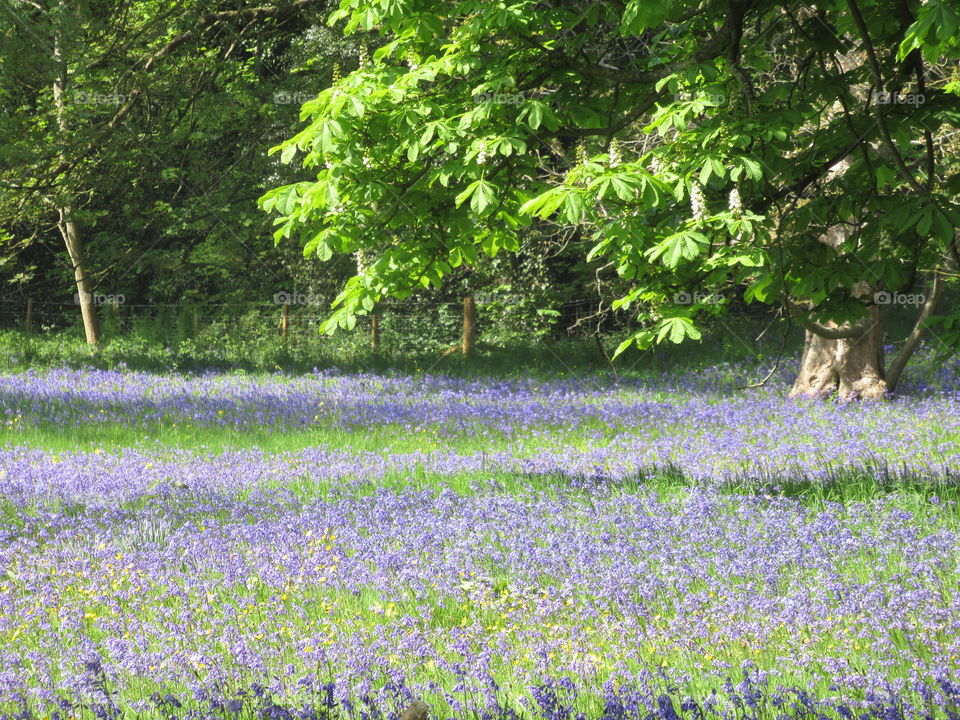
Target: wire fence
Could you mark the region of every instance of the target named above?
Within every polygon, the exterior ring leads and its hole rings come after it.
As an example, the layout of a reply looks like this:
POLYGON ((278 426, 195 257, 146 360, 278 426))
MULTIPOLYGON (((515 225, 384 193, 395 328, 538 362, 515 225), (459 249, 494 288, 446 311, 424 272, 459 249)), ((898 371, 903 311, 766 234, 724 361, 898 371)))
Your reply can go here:
MULTIPOLYGON (((274 335, 293 340, 317 338, 322 321, 330 314, 329 300, 311 294, 280 293, 270 302, 213 303, 184 301, 177 303, 129 303, 121 296, 104 296, 107 300, 95 302, 99 321, 105 332, 114 335, 138 333, 149 337, 183 339, 211 334, 274 335)), ((478 330, 485 333, 534 331, 544 334, 565 335, 596 312, 597 299, 579 298, 554 305, 555 314, 538 315, 530 305, 523 307, 519 296, 476 293, 478 330)), ((463 300, 402 302, 389 300, 377 306, 375 313, 358 317, 356 330, 396 337, 407 335, 420 336, 426 333, 440 337, 456 338, 463 323, 463 300)), ((80 305, 73 303, 16 298, 0 301, 0 327, 35 332, 61 331, 81 326, 80 305)))

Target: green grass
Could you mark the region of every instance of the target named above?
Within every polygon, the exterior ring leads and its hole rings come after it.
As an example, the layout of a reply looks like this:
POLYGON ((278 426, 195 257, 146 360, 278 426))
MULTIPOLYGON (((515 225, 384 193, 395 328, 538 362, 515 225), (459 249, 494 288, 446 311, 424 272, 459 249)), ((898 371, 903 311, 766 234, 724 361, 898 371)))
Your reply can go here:
MULTIPOLYGON (((268 453, 287 453, 309 448, 325 448, 357 452, 402 453, 443 451, 470 454, 505 450, 534 452, 540 447, 536 441, 510 438, 497 433, 484 437, 468 433, 450 435, 433 426, 414 429, 398 424, 352 430, 319 426, 294 430, 267 428, 232 429, 172 423, 141 428, 107 423, 94 423, 66 428, 41 423, 0 428, 0 446, 27 446, 52 452, 91 451, 99 448, 103 451, 136 448, 161 452, 178 449, 220 453, 235 450, 258 449, 268 453)), ((601 432, 606 442, 616 437, 619 430, 598 421, 582 423, 575 428, 553 428, 550 435, 556 442, 575 447, 586 447, 589 441, 582 436, 586 433, 601 432)))
POLYGON ((292 452, 306 448, 317 447, 372 452, 384 451, 397 452, 429 451, 453 447, 466 453, 483 449, 484 443, 470 438, 458 438, 440 443, 433 431, 408 433, 397 427, 371 429, 360 432, 324 427, 314 427, 302 430, 280 430, 269 428, 232 429, 179 424, 159 425, 143 428, 97 423, 63 429, 46 424, 0 429, 0 445, 11 446, 25 445, 51 452, 60 452, 136 448, 160 451, 176 449, 195 450, 218 453, 233 450, 259 449, 271 453, 292 452))
MULTIPOLYGON (((0 360, 5 359, 9 369, 67 366, 112 368, 121 364, 132 369, 165 372, 185 372, 210 369, 270 372, 281 369, 302 374, 316 368, 336 368, 350 372, 400 372, 406 374, 432 373, 468 377, 516 378, 596 375, 634 377, 651 373, 682 372, 712 364, 717 357, 732 362, 750 359, 771 361, 781 347, 782 335, 789 327, 773 322, 773 317, 762 313, 706 322, 701 342, 680 346, 666 344, 643 351, 628 351, 611 367, 608 357, 622 340, 627 328, 598 339, 588 336, 557 336, 538 339, 488 340, 482 333, 470 358, 457 353, 443 354, 456 340, 438 342, 437 338, 384 337, 379 351, 371 351, 364 333, 341 333, 331 338, 317 334, 298 336, 297 342, 284 342, 273 334, 261 335, 239 332, 214 335, 182 336, 155 327, 152 332, 112 332, 107 328, 99 349, 85 345, 80 327, 31 333, 14 330, 0 330, 0 360)), ((804 334, 794 327, 788 334, 787 352, 798 357, 804 334)))

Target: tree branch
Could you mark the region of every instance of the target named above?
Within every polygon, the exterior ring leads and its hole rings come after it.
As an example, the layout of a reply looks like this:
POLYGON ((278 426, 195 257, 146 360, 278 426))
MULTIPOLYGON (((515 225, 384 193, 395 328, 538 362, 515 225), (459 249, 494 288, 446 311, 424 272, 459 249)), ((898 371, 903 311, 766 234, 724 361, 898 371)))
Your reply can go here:
MULTIPOLYGON (((928 189, 922 186, 913 176, 893 140, 886 122, 883 103, 874 103, 874 112, 883 141, 890 151, 895 163, 903 176, 915 191, 920 194, 927 194, 928 189)), ((862 40, 863 40, 872 74, 878 91, 884 92, 884 84, 879 62, 865 22, 856 0, 847 0, 848 6, 862 40)))
POLYGON ((826 339, 836 340, 849 339, 857 339, 863 336, 866 331, 859 323, 845 328, 841 327, 831 328, 815 322, 807 316, 800 319, 800 321, 803 327, 810 332, 826 339))
POLYGON ((826 339, 836 340, 849 339, 858 339, 870 330, 864 327, 866 318, 845 327, 829 327, 813 321, 809 316, 812 309, 809 305, 796 302, 785 296, 784 303, 788 312, 797 316, 801 325, 810 332, 826 339))
MULTIPOLYGON (((143 69, 148 72, 154 67, 155 63, 195 36, 200 31, 226 21, 238 19, 260 20, 270 17, 288 17, 312 5, 323 3, 327 0, 298 0, 288 5, 262 6, 210 13, 201 17, 195 27, 178 35, 146 59, 143 69)), ((110 133, 130 111, 143 90, 137 86, 128 93, 126 101, 99 130, 95 137, 70 159, 64 158, 36 181, 33 185, 23 185, 20 189, 33 191, 62 174, 75 168, 79 162, 97 147, 102 139, 110 133)), ((122 77, 118 85, 135 71, 131 68, 122 77)))
POLYGON ((181 45, 194 37, 199 32, 219 23, 236 19, 253 20, 260 20, 270 17, 282 17, 292 15, 309 6, 325 0, 297 0, 289 5, 282 5, 262 6, 228 11, 212 12, 199 18, 194 27, 176 36, 148 59, 143 68, 147 71, 151 70, 154 64, 181 45))
POLYGON ((725 22, 712 38, 702 45, 691 58, 661 65, 649 70, 637 71, 616 70, 597 65, 581 65, 576 67, 576 71, 586 76, 606 79, 622 83, 639 84, 652 84, 674 73, 687 68, 716 58, 723 54, 738 37, 742 30, 743 19, 751 6, 751 0, 731 0, 725 22))
POLYGON ((890 392, 894 391, 904 369, 928 330, 926 323, 935 310, 942 292, 944 284, 939 269, 934 269, 931 284, 930 293, 923 305, 910 334, 907 338, 902 349, 885 373, 887 386, 890 392))

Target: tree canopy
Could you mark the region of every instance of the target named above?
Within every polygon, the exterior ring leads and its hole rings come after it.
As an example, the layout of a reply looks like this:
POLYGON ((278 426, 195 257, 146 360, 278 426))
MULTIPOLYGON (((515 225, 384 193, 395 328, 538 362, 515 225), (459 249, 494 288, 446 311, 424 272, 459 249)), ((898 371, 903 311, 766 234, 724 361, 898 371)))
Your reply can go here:
POLYGON ((34 297, 71 297, 75 265, 83 267, 88 289, 154 303, 181 299, 249 297, 254 287, 249 269, 269 255, 268 223, 254 202, 269 186, 289 178, 263 150, 288 134, 299 104, 317 84, 328 82, 334 61, 355 53, 321 25, 330 8, 325 0, 312 0, 220 8, 201 2, 17 0, 0 11, 0 269, 13 285, 31 288, 34 297), (75 250, 64 254, 62 232, 69 218, 75 250))
MULTIPOLYGON (((699 337, 699 319, 723 312, 730 297, 775 305, 811 332, 840 339, 886 297, 896 298, 926 279, 930 296, 960 268, 956 230, 960 224, 958 158, 960 15, 951 3, 934 0, 829 0, 796 7, 754 0, 564 2, 463 0, 344 0, 329 23, 374 37, 368 59, 301 107, 304 129, 274 149, 284 162, 301 161, 309 177, 267 192, 259 204, 277 217, 275 238, 300 237, 306 253, 324 259, 361 250, 370 258, 365 271, 349 280, 324 328, 352 327, 357 314, 370 311, 383 296, 407 297, 419 286, 439 286, 457 267, 517 249, 531 232, 563 232, 601 272, 616 273, 624 290, 613 305, 636 314, 637 325, 618 348, 699 337)), ((960 314, 936 315, 926 306, 922 328, 938 324, 938 339, 955 343, 960 336, 960 314)))

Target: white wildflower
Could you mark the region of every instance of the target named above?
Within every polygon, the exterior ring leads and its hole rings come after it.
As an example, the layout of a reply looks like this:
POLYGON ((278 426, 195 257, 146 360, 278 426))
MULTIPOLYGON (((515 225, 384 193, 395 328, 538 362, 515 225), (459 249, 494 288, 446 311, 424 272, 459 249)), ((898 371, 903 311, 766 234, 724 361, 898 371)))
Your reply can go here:
POLYGON ((621 162, 621 155, 619 145, 615 139, 610 141, 609 150, 609 164, 610 168, 615 168, 619 166, 621 162))
POLYGON ((694 181, 690 193, 690 201, 692 214, 695 220, 701 221, 706 218, 707 212, 705 200, 700 184, 694 181))
POLYGON ((741 216, 743 209, 742 200, 738 190, 735 186, 729 193, 728 204, 729 210, 737 217, 741 216))
POLYGON ((578 145, 576 153, 577 164, 581 165, 585 165, 588 161, 588 157, 586 148, 584 143, 582 142, 578 145))

